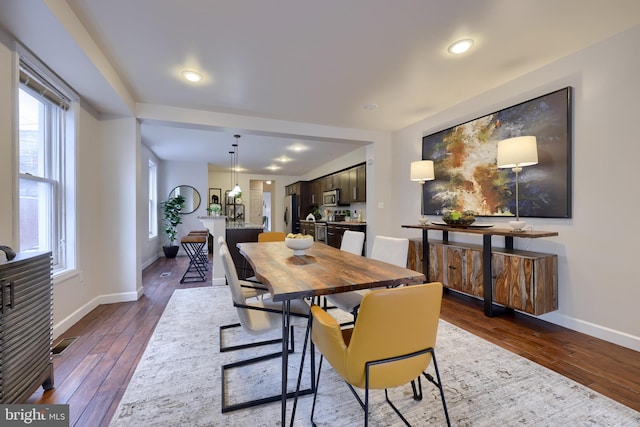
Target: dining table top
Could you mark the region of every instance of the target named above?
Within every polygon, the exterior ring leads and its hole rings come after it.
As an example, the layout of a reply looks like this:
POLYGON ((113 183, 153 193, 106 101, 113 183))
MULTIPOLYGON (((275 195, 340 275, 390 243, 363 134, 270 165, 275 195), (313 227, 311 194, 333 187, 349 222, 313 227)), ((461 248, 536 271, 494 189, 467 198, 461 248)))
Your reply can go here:
POLYGON ((424 283, 426 279, 424 274, 381 261, 350 253, 315 241, 303 256, 293 255, 293 250, 288 248, 284 242, 244 242, 236 244, 240 252, 248 261, 252 267, 258 280, 268 288, 274 301, 282 301, 380 287, 391 287, 403 284, 415 284, 424 283))

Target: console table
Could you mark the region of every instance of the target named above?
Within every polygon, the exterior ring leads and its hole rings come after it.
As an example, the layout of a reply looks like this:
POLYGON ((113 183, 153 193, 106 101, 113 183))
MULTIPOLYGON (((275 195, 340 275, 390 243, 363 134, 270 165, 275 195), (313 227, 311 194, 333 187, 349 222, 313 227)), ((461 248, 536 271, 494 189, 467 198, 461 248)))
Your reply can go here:
POLYGON ((536 231, 532 230, 518 231, 493 227, 459 227, 431 224, 424 225, 402 225, 402 228, 418 229, 422 230, 422 265, 427 281, 440 279, 445 271, 455 270, 457 266, 464 267, 464 271, 457 272, 463 283, 459 286, 449 286, 445 276, 444 285, 457 291, 481 297, 484 302, 484 314, 490 318, 505 310, 494 303, 537 315, 557 309, 557 255, 544 254, 513 249, 513 238, 537 238, 558 236, 557 232, 536 231), (481 246, 449 242, 449 232, 481 235, 483 242, 481 246), (493 236, 504 236, 504 248, 494 248, 491 241, 493 236), (431 241, 431 251, 428 231, 437 231, 442 233, 442 241, 431 241), (521 304, 517 299, 522 296, 523 289, 529 294, 524 297, 528 301, 521 304), (443 251, 448 251, 455 260, 443 255, 443 251), (430 268, 430 263, 440 265, 439 269, 430 268), (474 276, 478 278, 477 286, 472 283, 474 276), (494 277, 494 269, 499 270, 498 275, 494 277), (495 292, 494 287, 500 291, 495 292))

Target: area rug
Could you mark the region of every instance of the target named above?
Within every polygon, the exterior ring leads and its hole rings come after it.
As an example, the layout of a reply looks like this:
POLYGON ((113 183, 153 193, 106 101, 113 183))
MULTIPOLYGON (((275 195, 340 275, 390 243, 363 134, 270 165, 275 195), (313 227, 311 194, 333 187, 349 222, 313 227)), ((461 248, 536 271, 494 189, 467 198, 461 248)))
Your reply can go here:
MULTIPOLYGON (((221 365, 279 349, 279 344, 266 348, 219 353, 219 326, 236 322, 237 318, 226 285, 175 291, 164 312, 125 392, 111 422, 110 426, 280 426, 280 402, 272 403, 223 414, 221 410, 221 365)), ((640 413, 618 403, 548 369, 490 343, 444 321, 440 321, 436 352, 452 426, 640 426, 640 413)), ((318 426, 349 426, 363 424, 363 412, 344 383, 340 381, 329 365, 324 364, 314 419, 318 426)), ((274 359, 255 365, 234 369, 225 378, 228 389, 225 399, 229 403, 276 394, 280 391, 280 359, 274 359)), ((413 401, 410 386, 393 389, 389 396, 414 426, 446 425, 438 391, 432 384, 423 381, 424 399, 420 402, 413 401)), ((371 426, 404 426, 384 400, 384 391, 373 391, 370 418, 371 426)), ((296 352, 290 356, 290 377, 295 377, 298 370, 305 322, 299 320, 296 327, 296 352)), ((294 425, 309 426, 312 395, 300 398, 294 425)), ((240 329, 223 332, 225 345, 262 339, 267 336, 249 336, 240 329)), ((309 372, 305 371, 303 386, 309 386, 309 372)), ((290 388, 294 390, 295 378, 290 378, 290 388)), ((271 337, 277 337, 280 331, 274 331, 271 337)))

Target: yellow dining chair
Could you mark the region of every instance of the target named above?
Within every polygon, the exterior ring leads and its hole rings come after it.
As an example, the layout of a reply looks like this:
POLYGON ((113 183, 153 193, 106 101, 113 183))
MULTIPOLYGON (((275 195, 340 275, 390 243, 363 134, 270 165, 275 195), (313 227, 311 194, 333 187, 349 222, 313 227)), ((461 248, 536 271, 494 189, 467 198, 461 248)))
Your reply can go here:
POLYGON ((421 375, 438 387, 448 426, 450 423, 443 390, 435 355, 436 338, 442 297, 442 284, 438 282, 388 289, 375 290, 364 295, 354 328, 343 329, 333 317, 317 305, 311 307, 312 320, 311 331, 312 341, 321 353, 311 416, 312 424, 323 359, 325 358, 353 392, 365 413, 365 426, 368 425, 369 391, 373 389, 384 389, 387 402, 405 423, 410 424, 389 399, 387 389, 400 386, 411 382, 415 400, 422 400, 421 375), (424 372, 432 361, 437 379, 424 372), (354 386, 365 390, 364 403, 355 391, 354 386), (417 378, 420 390, 419 395, 414 384, 417 378))
POLYGON ((268 232, 263 232, 258 234, 258 242, 268 242, 285 241, 286 234, 283 232, 272 231, 268 232))

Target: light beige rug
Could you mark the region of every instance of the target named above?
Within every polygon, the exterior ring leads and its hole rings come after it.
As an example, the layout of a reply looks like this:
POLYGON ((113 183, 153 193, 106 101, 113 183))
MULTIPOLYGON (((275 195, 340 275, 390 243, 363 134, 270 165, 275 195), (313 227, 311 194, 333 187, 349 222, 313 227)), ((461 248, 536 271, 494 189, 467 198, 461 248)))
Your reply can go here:
MULTIPOLYGON (((265 349, 219 353, 218 325, 237 322, 227 286, 175 290, 112 420, 111 426, 280 426, 280 402, 224 414, 221 413, 220 365, 279 349, 279 344, 265 349)), ((558 374, 490 343, 441 320, 436 351, 452 426, 640 426, 640 413, 620 404, 558 374)), ((346 386, 337 377, 329 365, 325 363, 319 390, 315 419, 318 426, 350 426, 363 424, 363 412, 346 386)), ((228 402, 235 403, 241 399, 262 397, 280 392, 280 359, 236 370, 228 376, 228 402)), ((414 403, 409 386, 396 389, 390 393, 392 399, 414 426, 446 425, 437 388, 423 380, 424 401, 414 403)), ((403 425, 385 402, 383 391, 373 391, 370 421, 371 426, 399 426, 403 425)), ((295 425, 308 426, 312 395, 300 398, 295 425)), ((305 322, 296 328, 296 354, 290 356, 290 377, 296 377, 305 322)), ((231 343, 265 338, 248 336, 241 331, 224 335, 231 343)), ((294 389, 294 378, 290 378, 290 388, 294 389)), ((306 386, 310 381, 305 374, 306 386)))

